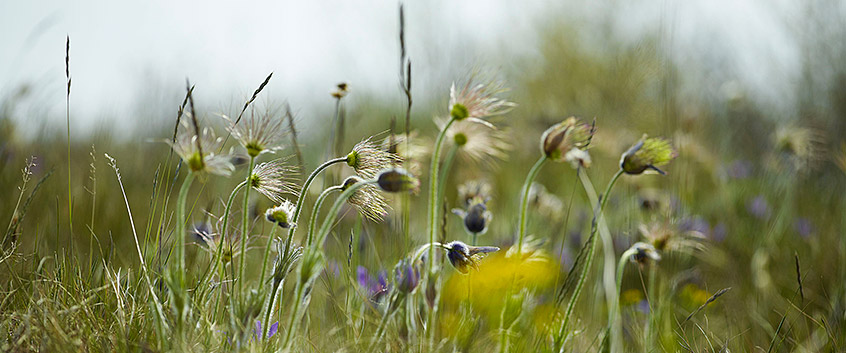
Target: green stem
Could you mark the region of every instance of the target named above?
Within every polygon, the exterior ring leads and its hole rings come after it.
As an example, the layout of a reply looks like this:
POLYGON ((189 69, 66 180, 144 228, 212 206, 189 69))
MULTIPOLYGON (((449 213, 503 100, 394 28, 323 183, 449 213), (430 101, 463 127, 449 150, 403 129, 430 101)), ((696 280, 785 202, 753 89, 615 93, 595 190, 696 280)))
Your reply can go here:
MULTIPOLYGON (((439 200, 437 200, 438 180, 439 173, 438 172, 441 149, 446 133, 449 128, 456 120, 452 117, 438 134, 431 159, 429 178, 430 178, 428 211, 429 219, 428 225, 429 239, 429 244, 435 243, 437 229, 438 209, 439 200)), ((437 306, 437 297, 435 303, 428 313, 426 329, 429 335, 430 344, 433 346, 437 306)), ((433 265, 435 261, 435 254, 434 247, 430 246, 429 249, 427 265, 427 283, 433 276, 433 265)))
POLYGON ((269 328, 271 326, 270 322, 270 318, 275 302, 275 298, 279 288, 284 284, 284 280, 272 287, 266 311, 264 320, 262 324, 262 331, 260 339, 262 340, 266 339, 268 334, 269 328))
POLYGON ((521 209, 519 231, 517 247, 517 251, 518 257, 522 252, 524 239, 526 232, 528 208, 529 194, 532 182, 535 178, 548 157, 544 153, 537 161, 530 170, 523 185, 522 192, 521 209))
MULTIPOLYGON (((304 204, 308 189, 318 174, 333 164, 339 163, 348 161, 346 157, 339 157, 326 161, 315 169, 308 177, 304 183, 299 195, 292 219, 295 224, 298 222, 300 214, 304 204)), ((297 227, 293 227, 289 229, 285 247, 284 254, 288 254, 289 252, 294 233, 297 227)))
POLYGON ((621 338, 622 328, 622 320, 620 304, 620 300, 622 288, 623 277, 626 263, 628 262, 630 257, 637 253, 637 249, 630 248, 621 255, 617 265, 616 291, 617 297, 613 307, 609 312, 608 328, 607 329, 611 336, 611 351, 614 352, 622 351, 622 342, 621 338))
MULTIPOLYGON (((313 256, 314 252, 318 251, 320 244, 323 244, 330 231, 339 212, 346 200, 357 191, 367 185, 374 184, 375 179, 356 183, 350 186, 340 194, 324 219, 318 232, 315 240, 306 250, 305 258, 313 256)), ((292 315, 287 327, 286 339, 283 342, 283 350, 289 350, 294 331, 298 325, 300 312, 308 308, 308 304, 302 304, 305 288, 308 283, 301 279, 297 284, 295 301, 292 303, 293 309, 292 315)), ((298 269, 299 278, 302 278, 302 267, 304 262, 300 261, 298 269)))
POLYGON ((218 297, 218 301, 213 316, 213 322, 215 322, 217 313, 220 307, 223 295, 223 288, 224 272, 222 268, 223 264, 222 252, 226 237, 231 209, 235 197, 240 190, 247 185, 247 181, 243 181, 234 188, 227 201, 223 217, 223 225, 220 232, 217 249, 215 253, 215 259, 216 263, 215 272, 219 273, 220 287, 220 294, 218 297))
POLYGON ((312 243, 314 234, 316 226, 316 220, 319 214, 320 209, 325 199, 331 192, 338 191, 342 191, 342 186, 333 186, 326 189, 320 194, 315 203, 315 205, 309 219, 308 227, 308 231, 306 245, 308 248, 312 243))
POLYGON ((592 243, 588 245, 589 249, 585 259, 585 263, 584 268, 578 280, 572 296, 569 301, 564 315, 564 319, 561 326, 555 343, 555 347, 554 351, 559 351, 563 343, 564 337, 570 318, 586 281, 593 259, 596 247, 595 237, 597 232, 599 222, 602 222, 602 213, 609 198, 609 193, 618 179, 624 173, 621 168, 613 177, 607 186, 604 193, 600 196, 601 200, 598 208, 595 213, 594 217, 596 222, 591 229, 591 233, 587 241, 592 243))
POLYGON ((184 180, 179 192, 177 201, 176 220, 177 227, 175 235, 176 243, 177 271, 177 275, 179 278, 180 286, 184 289, 185 260, 185 230, 186 226, 185 209, 187 195, 194 177, 193 172, 189 171, 184 180))
POLYGON ((438 188, 438 193, 436 199, 440 202, 443 200, 447 183, 445 182, 448 180, 450 171, 454 160, 458 150, 458 146, 453 144, 449 149, 443 163, 441 171, 439 177, 440 182, 438 188))
POLYGON ((249 229, 249 199, 251 188, 249 185, 255 163, 255 156, 250 156, 249 166, 247 176, 245 180, 247 184, 243 200, 242 213, 243 213, 241 238, 240 245, 240 255, 239 272, 237 281, 239 286, 239 291, 240 295, 245 295, 244 290, 244 283, 245 281, 244 274, 246 255, 246 246, 249 229))
MULTIPOLYGON (((267 243, 264 254, 262 263, 262 267, 259 284, 260 285, 264 282, 270 250, 272 244, 274 239, 277 227, 276 225, 273 225, 267 243)), ((278 255, 282 257, 282 254, 278 255)))

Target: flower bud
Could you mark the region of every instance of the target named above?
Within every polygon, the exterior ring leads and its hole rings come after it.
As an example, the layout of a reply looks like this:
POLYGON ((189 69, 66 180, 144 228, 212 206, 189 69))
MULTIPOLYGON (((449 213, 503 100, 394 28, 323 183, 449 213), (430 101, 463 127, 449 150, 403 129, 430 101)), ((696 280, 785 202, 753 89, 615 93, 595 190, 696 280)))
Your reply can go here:
POLYGON ((661 138, 648 138, 645 134, 642 139, 622 155, 620 163, 620 167, 625 173, 635 175, 641 174, 649 170, 662 174, 667 174, 658 168, 659 167, 668 164, 672 159, 676 157, 676 153, 667 141, 661 138))
POLYGON ((553 160, 559 162, 566 160, 566 156, 572 149, 584 150, 589 144, 595 131, 595 123, 590 125, 581 122, 575 117, 570 117, 561 122, 554 125, 549 128, 542 134, 540 147, 543 154, 553 160))
POLYGON ((291 228, 296 226, 293 222, 293 216, 295 212, 295 206, 291 202, 284 200, 279 206, 273 207, 266 210, 265 215, 268 221, 278 224, 281 227, 286 229, 291 228))
POLYGON ((419 188, 419 180, 403 169, 397 168, 393 168, 382 171, 379 175, 377 182, 381 189, 388 192, 417 192, 419 188))

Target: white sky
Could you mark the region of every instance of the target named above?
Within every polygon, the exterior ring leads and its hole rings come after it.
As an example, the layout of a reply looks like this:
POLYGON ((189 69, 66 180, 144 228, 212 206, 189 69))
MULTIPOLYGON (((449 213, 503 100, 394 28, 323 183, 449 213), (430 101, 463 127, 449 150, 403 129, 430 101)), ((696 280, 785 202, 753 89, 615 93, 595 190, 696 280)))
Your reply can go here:
MULTIPOLYGON (((323 0, 249 1, 200 1, 31 0, 0 2, 0 97, 7 96, 24 82, 35 85, 39 107, 28 107, 32 111, 47 111, 53 119, 64 122, 64 35, 71 36, 72 111, 75 131, 87 132, 105 117, 125 116, 138 111, 138 97, 163 97, 174 104, 163 109, 163 120, 170 120, 187 78, 197 85, 196 100, 214 110, 247 97, 271 70, 275 74, 266 92, 274 98, 283 97, 304 116, 314 115, 330 102, 328 93, 335 83, 348 80, 354 90, 399 98, 397 81, 398 59, 397 21, 398 2, 380 0, 336 1, 323 0)), ((759 95, 756 99, 790 105, 786 83, 797 81, 801 53, 790 25, 801 2, 783 0, 574 1, 563 3, 544 1, 433 0, 408 2, 406 11, 407 37, 414 66, 415 93, 434 92, 444 95, 450 78, 474 64, 484 64, 488 55, 517 60, 533 55, 536 25, 550 18, 577 18, 597 22, 608 16, 615 21, 615 36, 632 41, 659 30, 669 33, 674 56, 680 61, 710 66, 722 72, 720 79, 734 78, 759 95)))

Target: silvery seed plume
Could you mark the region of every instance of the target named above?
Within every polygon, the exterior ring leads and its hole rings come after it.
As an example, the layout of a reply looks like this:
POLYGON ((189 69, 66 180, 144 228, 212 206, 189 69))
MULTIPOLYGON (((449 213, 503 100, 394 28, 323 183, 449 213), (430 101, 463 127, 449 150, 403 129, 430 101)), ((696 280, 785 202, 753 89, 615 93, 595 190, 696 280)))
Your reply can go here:
POLYGON ((228 117, 224 115, 223 117, 229 124, 227 128, 232 135, 246 150, 250 156, 255 157, 264 153, 274 153, 282 148, 287 131, 284 126, 284 120, 282 115, 276 115, 272 110, 268 110, 258 114, 252 112, 249 117, 244 118, 237 124, 228 117))
POLYGON ((508 90, 501 83, 493 81, 489 82, 475 82, 475 77, 470 77, 463 85, 457 86, 454 82, 450 89, 450 96, 449 107, 450 115, 457 120, 469 119, 469 120, 484 124, 490 124, 483 120, 483 119, 493 116, 504 114, 510 111, 516 105, 504 99, 497 97, 497 95, 508 90))
POLYGON ((225 176, 229 176, 234 169, 230 156, 216 154, 224 141, 216 136, 214 132, 210 127, 204 127, 198 137, 195 133, 195 129, 188 122, 185 118, 180 124, 180 129, 178 130, 174 141, 165 141, 171 146, 173 150, 189 167, 193 172, 200 173, 207 173, 225 176))
MULTIPOLYGON (((485 163, 492 166, 494 160, 506 160, 508 151, 512 150, 512 145, 506 140, 511 136, 507 131, 501 130, 490 124, 481 124, 466 120, 454 122, 447 131, 447 137, 453 144, 459 148, 459 154, 470 161, 478 163, 485 163)), ((445 118, 434 119, 440 130, 448 122, 445 118)))
POLYGON ((347 164, 354 169, 359 176, 368 179, 372 179, 376 177, 381 170, 393 166, 402 164, 402 159, 399 155, 389 152, 382 148, 372 141, 372 137, 368 137, 354 146, 352 150, 347 156, 347 164))
POLYGON ((296 167, 286 164, 287 158, 281 158, 258 164, 254 169, 250 181, 250 186, 276 203, 283 202, 283 194, 288 194, 298 196, 297 184, 296 183, 298 172, 296 167))
MULTIPOLYGON (((388 213, 389 205, 377 186, 373 185, 366 185, 355 192, 347 201, 351 205, 357 209, 365 218, 375 222, 380 222, 388 213)), ((364 182, 360 178, 353 176, 346 179, 343 185, 343 190, 357 183, 364 182)))

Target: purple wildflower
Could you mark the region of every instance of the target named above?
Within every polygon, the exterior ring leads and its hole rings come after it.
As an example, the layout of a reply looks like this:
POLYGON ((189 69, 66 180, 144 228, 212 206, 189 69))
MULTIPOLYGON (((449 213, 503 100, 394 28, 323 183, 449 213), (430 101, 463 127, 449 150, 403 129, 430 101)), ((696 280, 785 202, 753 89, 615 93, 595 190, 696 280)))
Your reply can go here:
POLYGON ((759 219, 763 220, 769 218, 771 213, 770 207, 766 199, 761 195, 759 195, 746 203, 747 210, 751 215, 759 219))
POLYGON ((815 229, 812 222, 808 218, 799 217, 794 220, 794 229, 802 238, 807 239, 814 233, 815 229))
POLYGON ((714 226, 713 230, 711 234, 712 239, 718 242, 722 242, 726 237, 728 232, 726 224, 722 222, 720 222, 714 226))
POLYGON ((731 179, 744 179, 750 177, 752 173, 752 165, 749 161, 745 160, 736 160, 729 164, 726 171, 728 175, 731 179))

